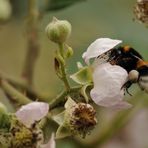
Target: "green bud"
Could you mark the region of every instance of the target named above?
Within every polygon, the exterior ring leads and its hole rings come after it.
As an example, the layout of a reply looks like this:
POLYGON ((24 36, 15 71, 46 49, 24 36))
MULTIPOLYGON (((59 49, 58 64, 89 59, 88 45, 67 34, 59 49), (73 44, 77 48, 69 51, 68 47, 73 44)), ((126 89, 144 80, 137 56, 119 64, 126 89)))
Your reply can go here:
POLYGON ((50 40, 56 43, 63 43, 67 40, 71 33, 71 25, 68 21, 64 20, 58 20, 58 19, 54 17, 51 23, 48 24, 45 30, 45 31, 47 35, 50 40))
POLYGON ((9 0, 0 0, 0 21, 5 21, 9 19, 11 15, 12 10, 9 0))
POLYGON ((69 46, 67 44, 67 51, 66 49, 65 57, 68 58, 72 56, 73 54, 73 49, 69 46))

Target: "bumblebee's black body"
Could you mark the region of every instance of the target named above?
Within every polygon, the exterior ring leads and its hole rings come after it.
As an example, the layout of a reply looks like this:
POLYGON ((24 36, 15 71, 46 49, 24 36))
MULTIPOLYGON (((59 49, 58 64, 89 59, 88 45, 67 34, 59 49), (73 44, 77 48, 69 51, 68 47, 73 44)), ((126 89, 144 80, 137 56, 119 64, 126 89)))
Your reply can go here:
POLYGON ((138 72, 143 76, 148 76, 148 65, 144 65, 138 68, 137 69, 138 72))
POLYGON ((113 49, 112 49, 109 60, 112 64, 118 65, 122 67, 129 72, 134 69, 137 69, 137 64, 139 60, 139 59, 143 59, 142 57, 137 51, 130 47, 126 46, 125 47, 121 47, 113 49))

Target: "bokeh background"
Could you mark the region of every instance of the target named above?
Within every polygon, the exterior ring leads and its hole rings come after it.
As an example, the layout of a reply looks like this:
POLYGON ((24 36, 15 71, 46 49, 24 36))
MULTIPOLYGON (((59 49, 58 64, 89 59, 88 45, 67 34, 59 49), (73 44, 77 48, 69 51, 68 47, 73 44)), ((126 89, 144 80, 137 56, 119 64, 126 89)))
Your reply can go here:
MULTIPOLYGON (((44 15, 39 24, 39 30, 40 52, 37 62, 35 66, 34 80, 33 81, 34 87, 37 91, 46 96, 52 97, 62 90, 63 85, 60 82, 54 72, 53 60, 54 52, 57 47, 54 43, 50 42, 47 38, 44 31, 47 24, 51 21, 53 16, 57 17, 59 19, 65 19, 72 23, 72 34, 69 40, 68 39, 68 44, 74 48, 74 54, 73 58, 69 59, 67 67, 68 67, 68 73, 71 74, 75 72, 77 68, 75 63, 80 60, 83 64, 83 61, 81 57, 83 52, 84 52, 91 42, 100 37, 106 37, 118 39, 123 40, 123 45, 127 44, 133 47, 143 55, 144 59, 148 59, 148 29, 142 24, 134 20, 133 8, 137 0, 88 0, 57 11, 47 11, 44 15)), ((27 42, 25 30, 25 20, 27 12, 27 0, 11 0, 12 4, 16 6, 13 7, 13 14, 9 21, 4 23, 0 24, 0 70, 16 78, 20 78, 24 62, 27 49, 27 42)), ((147 148, 148 146, 147 135, 148 137, 148 112, 147 107, 143 107, 145 108, 139 110, 127 124, 123 129, 118 132, 115 136, 105 143, 101 148, 123 148, 127 147, 142 148, 147 148)), ((72 140, 64 139, 66 140, 59 140, 57 147, 60 148, 76 148, 81 147, 72 140)), ((134 97, 136 97, 137 92, 141 94, 138 95, 139 99, 146 101, 148 99, 148 95, 143 92, 142 93, 136 85, 130 89, 134 97)), ((2 91, 0 91, 0 101, 7 105, 10 111, 14 111, 10 103, 6 98, 2 91)), ((100 118, 104 118, 103 115, 108 118, 109 121, 113 113, 111 111, 105 110, 100 116, 100 118)), ((90 135, 88 139, 81 140, 86 143, 91 139, 97 139, 96 135, 97 129, 95 132, 90 135)), ((42 0, 38 0, 41 6, 43 1, 42 0)), ((102 127, 98 125, 98 129, 102 127)), ((85 146, 86 148, 91 146, 85 146)), ((93 147, 98 147, 94 145, 93 147)))

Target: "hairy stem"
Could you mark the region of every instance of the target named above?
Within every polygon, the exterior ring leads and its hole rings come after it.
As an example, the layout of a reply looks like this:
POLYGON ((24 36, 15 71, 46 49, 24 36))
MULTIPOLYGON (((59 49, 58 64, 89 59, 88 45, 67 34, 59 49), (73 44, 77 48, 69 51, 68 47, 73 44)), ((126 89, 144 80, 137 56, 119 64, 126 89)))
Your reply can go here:
POLYGON ((39 15, 37 3, 37 0, 28 0, 28 17, 27 28, 28 50, 26 56, 25 62, 22 74, 23 78, 25 78, 25 79, 29 85, 32 85, 33 78, 33 74, 35 65, 39 52, 39 48, 38 33, 38 19, 39 15))

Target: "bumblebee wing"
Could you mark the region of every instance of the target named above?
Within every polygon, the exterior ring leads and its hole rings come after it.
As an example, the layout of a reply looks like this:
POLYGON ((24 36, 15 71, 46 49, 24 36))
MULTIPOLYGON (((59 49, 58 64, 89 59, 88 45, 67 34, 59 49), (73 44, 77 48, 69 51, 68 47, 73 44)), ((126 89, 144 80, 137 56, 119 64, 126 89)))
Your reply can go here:
POLYGON ((132 55, 137 57, 143 60, 143 58, 141 54, 134 49, 132 48, 130 48, 130 52, 132 55))
POLYGON ((109 61, 111 54, 111 50, 108 51, 102 54, 95 59, 94 63, 98 65, 103 63, 107 63, 109 61))

